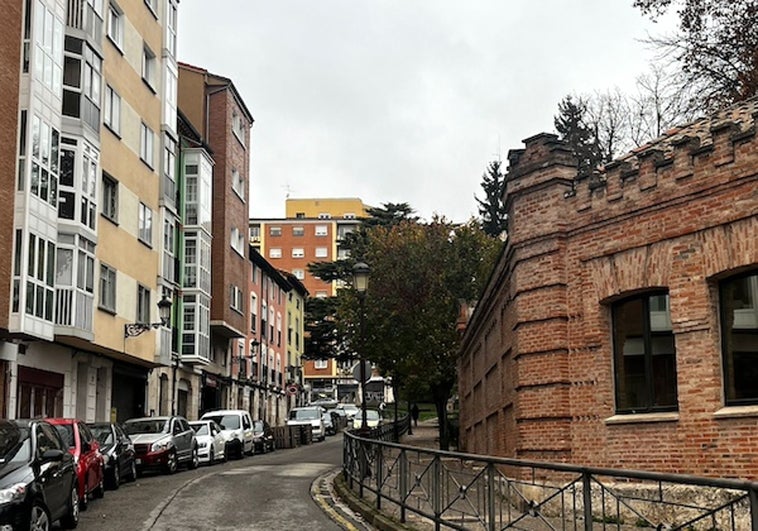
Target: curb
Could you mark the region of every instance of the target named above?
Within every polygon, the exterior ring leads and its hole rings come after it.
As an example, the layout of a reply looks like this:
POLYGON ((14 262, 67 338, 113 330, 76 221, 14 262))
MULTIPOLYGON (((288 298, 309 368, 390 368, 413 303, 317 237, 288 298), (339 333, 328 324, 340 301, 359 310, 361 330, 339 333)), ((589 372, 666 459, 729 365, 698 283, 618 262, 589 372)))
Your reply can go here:
POLYGON ((415 529, 392 518, 385 514, 378 511, 372 506, 354 494, 349 488, 340 471, 331 478, 333 487, 336 494, 351 510, 362 516, 366 523, 381 531, 412 531, 415 529))

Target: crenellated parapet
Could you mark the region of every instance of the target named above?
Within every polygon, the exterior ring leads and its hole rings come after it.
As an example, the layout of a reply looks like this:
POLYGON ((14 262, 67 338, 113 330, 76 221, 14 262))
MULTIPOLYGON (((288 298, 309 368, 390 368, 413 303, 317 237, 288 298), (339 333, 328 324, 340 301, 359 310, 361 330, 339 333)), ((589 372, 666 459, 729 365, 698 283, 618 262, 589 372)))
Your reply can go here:
POLYGON ((711 117, 701 119, 685 126, 671 130, 657 139, 638 148, 601 168, 596 174, 575 179, 574 188, 565 196, 577 212, 606 208, 611 203, 634 202, 636 207, 644 206, 645 202, 659 202, 663 193, 669 198, 714 186, 723 179, 733 179, 757 157, 756 123, 758 119, 758 98, 754 98, 711 117))

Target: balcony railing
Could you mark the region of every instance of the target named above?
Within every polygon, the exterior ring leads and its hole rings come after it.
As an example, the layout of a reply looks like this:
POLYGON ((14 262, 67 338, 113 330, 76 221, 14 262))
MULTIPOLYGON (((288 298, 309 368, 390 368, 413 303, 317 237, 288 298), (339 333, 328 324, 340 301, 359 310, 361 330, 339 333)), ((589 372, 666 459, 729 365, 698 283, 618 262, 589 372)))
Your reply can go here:
POLYGON ((93 330, 93 320, 94 298, 92 294, 83 292, 74 288, 58 288, 56 291, 56 308, 55 319, 56 325, 75 328, 91 333, 93 330))
POLYGON ((94 10, 92 6, 85 0, 68 0, 67 19, 67 26, 71 28, 83 31, 89 39, 99 45, 102 39, 103 20, 94 10))

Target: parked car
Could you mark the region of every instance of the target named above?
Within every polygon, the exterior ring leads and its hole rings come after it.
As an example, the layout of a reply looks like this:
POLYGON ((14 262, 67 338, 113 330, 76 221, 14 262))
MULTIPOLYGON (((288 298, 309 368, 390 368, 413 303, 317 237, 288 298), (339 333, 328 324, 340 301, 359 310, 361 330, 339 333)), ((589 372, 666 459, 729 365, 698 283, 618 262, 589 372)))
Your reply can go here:
POLYGON ((198 456, 201 463, 213 464, 218 460, 226 461, 226 446, 227 440, 222 431, 222 428, 213 420, 190 421, 190 425, 195 431, 195 435, 198 446, 198 456))
POLYGON ((336 409, 344 411, 349 419, 352 420, 356 414, 360 412, 360 408, 354 404, 350 403, 343 404, 339 404, 334 408, 336 409))
MULTIPOLYGON (((382 417, 380 411, 375 409, 366 409, 366 423, 368 428, 375 428, 381 425, 382 421, 382 417)), ((360 429, 362 426, 362 414, 360 409, 353 419, 353 429, 360 429)))
POLYGON ((64 444, 55 428, 45 420, 0 420, 0 529, 22 529, 49 530, 58 519, 62 528, 75 528, 79 520, 79 499, 74 458, 64 444))
POLYGON ((178 416, 162 416, 130 419, 124 423, 124 429, 134 444, 137 471, 140 473, 148 469, 161 469, 164 473, 173 474, 181 464, 186 464, 189 469, 197 468, 199 461, 197 444, 194 431, 184 417, 178 416))
POLYGON ((274 451, 276 447, 274 433, 269 423, 263 420, 253 420, 254 444, 255 452, 264 453, 270 451, 274 451))
POLYGON ((105 476, 106 484, 109 488, 118 489, 123 479, 130 481, 136 480, 137 472, 134 445, 129 437, 118 424, 110 423, 88 423, 87 425, 100 445, 100 451, 103 455, 105 462, 105 476))
POLYGON ((250 416, 248 412, 243 410, 217 410, 204 413, 200 420, 213 420, 221 426, 224 435, 227 439, 227 451, 229 456, 234 455, 239 459, 243 458, 245 454, 250 455, 254 454, 253 429, 253 424, 250 416))
POLYGON ((289 426, 310 425, 312 430, 313 438, 322 441, 326 438, 326 429, 322 417, 323 409, 319 406, 306 406, 304 407, 297 407, 290 410, 286 424, 289 426))
POLYGON ((322 413, 322 419, 324 426, 326 436, 327 435, 336 435, 336 428, 332 417, 330 413, 324 410, 322 413))
POLYGON ((82 420, 70 418, 51 418, 47 421, 56 428, 62 440, 74 458, 77 473, 79 502, 81 510, 86 510, 90 498, 101 498, 104 494, 104 459, 100 451, 99 443, 92 433, 82 420))

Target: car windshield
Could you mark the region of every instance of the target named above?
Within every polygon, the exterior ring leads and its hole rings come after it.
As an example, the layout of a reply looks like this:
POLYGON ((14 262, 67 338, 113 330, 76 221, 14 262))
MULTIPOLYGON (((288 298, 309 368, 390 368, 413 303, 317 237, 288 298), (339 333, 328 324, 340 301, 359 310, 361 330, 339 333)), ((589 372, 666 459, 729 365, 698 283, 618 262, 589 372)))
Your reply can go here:
POLYGON ((61 425, 54 425, 55 428, 58 432, 63 442, 67 447, 72 448, 75 446, 75 442, 73 429, 73 425, 69 424, 65 424, 61 425))
POLYGON ((140 419, 136 420, 128 420, 124 425, 124 429, 128 435, 137 434, 168 433, 169 420, 165 419, 140 419))
POLYGON ((230 415, 209 415, 204 417, 204 419, 211 420, 215 421, 218 424, 225 430, 232 430, 240 428, 240 416, 238 415, 228 414, 230 415))
POLYGON ((109 425, 89 425, 91 431, 96 439, 101 445, 101 446, 106 447, 114 444, 114 440, 111 428, 109 425))
POLYGON ((290 411, 289 416, 289 420, 311 420, 318 419, 320 416, 318 409, 314 408, 312 409, 294 409, 290 411))
POLYGON ((259 420, 255 420, 253 424, 253 428, 255 433, 261 433, 265 430, 264 429, 263 421, 259 420))
POLYGON ((367 420, 379 420, 380 418, 379 412, 376 410, 366 410, 366 416, 367 420))
POLYGON ((29 460, 31 452, 30 449, 30 430, 27 428, 22 428, 9 423, 2 423, 0 426, 0 465, 12 462, 24 462, 29 460))
POLYGON ((210 433, 209 431, 209 427, 207 423, 190 423, 190 425, 196 433, 198 435, 209 435, 210 433))

